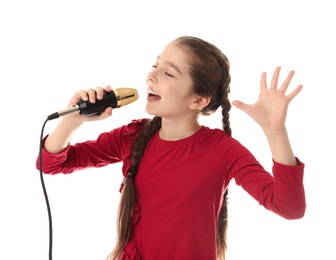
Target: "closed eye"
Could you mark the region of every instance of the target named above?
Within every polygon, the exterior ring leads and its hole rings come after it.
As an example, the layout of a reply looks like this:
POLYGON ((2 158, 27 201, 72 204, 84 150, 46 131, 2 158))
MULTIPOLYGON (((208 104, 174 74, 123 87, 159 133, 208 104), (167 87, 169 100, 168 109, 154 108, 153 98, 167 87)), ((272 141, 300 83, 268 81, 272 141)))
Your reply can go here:
MULTIPOLYGON (((166 75, 170 77, 175 77, 173 75, 167 72, 165 72, 166 75)), ((153 68, 157 68, 159 66, 155 65, 152 65, 153 68)))

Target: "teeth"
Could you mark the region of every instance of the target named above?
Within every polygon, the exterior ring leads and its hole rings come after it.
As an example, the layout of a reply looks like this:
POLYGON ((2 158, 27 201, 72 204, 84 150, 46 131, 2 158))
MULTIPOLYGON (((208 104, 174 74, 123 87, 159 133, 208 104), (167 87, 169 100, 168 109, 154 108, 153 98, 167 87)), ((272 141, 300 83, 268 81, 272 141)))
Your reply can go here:
POLYGON ((155 95, 159 95, 153 91, 152 91, 149 89, 147 89, 148 94, 155 95))

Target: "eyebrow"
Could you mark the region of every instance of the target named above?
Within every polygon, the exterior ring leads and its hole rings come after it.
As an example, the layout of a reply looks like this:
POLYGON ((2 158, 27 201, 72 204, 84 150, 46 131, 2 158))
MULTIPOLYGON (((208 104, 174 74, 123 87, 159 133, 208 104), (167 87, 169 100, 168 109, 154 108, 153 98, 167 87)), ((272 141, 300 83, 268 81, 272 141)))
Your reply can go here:
MULTIPOLYGON (((181 72, 179 68, 174 64, 171 62, 166 62, 164 63, 171 67, 175 69, 180 75, 181 73, 181 72)), ((161 57, 159 56, 161 55, 157 56, 157 60, 160 60, 161 57)))

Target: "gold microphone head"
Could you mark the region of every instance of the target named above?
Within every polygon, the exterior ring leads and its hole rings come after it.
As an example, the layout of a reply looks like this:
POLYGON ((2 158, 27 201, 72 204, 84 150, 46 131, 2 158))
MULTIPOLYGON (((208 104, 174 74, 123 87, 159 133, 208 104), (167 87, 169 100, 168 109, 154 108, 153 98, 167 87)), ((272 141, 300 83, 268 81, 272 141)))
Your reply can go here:
POLYGON ((136 89, 130 88, 118 88, 113 90, 117 99, 117 108, 127 105, 137 100, 138 98, 138 93, 136 89))

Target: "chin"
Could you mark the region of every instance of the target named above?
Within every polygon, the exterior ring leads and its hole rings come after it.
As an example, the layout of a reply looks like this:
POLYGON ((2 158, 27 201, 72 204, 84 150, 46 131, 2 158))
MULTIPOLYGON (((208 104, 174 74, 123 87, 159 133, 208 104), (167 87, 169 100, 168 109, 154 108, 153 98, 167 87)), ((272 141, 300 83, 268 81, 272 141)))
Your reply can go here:
POLYGON ((150 107, 149 109, 147 105, 145 108, 145 111, 147 114, 155 116, 156 115, 152 109, 151 111, 150 107))
POLYGON ((156 116, 161 117, 163 116, 161 114, 156 112, 156 113, 152 110, 147 108, 146 106, 145 112, 149 115, 154 116, 152 117, 156 116))

